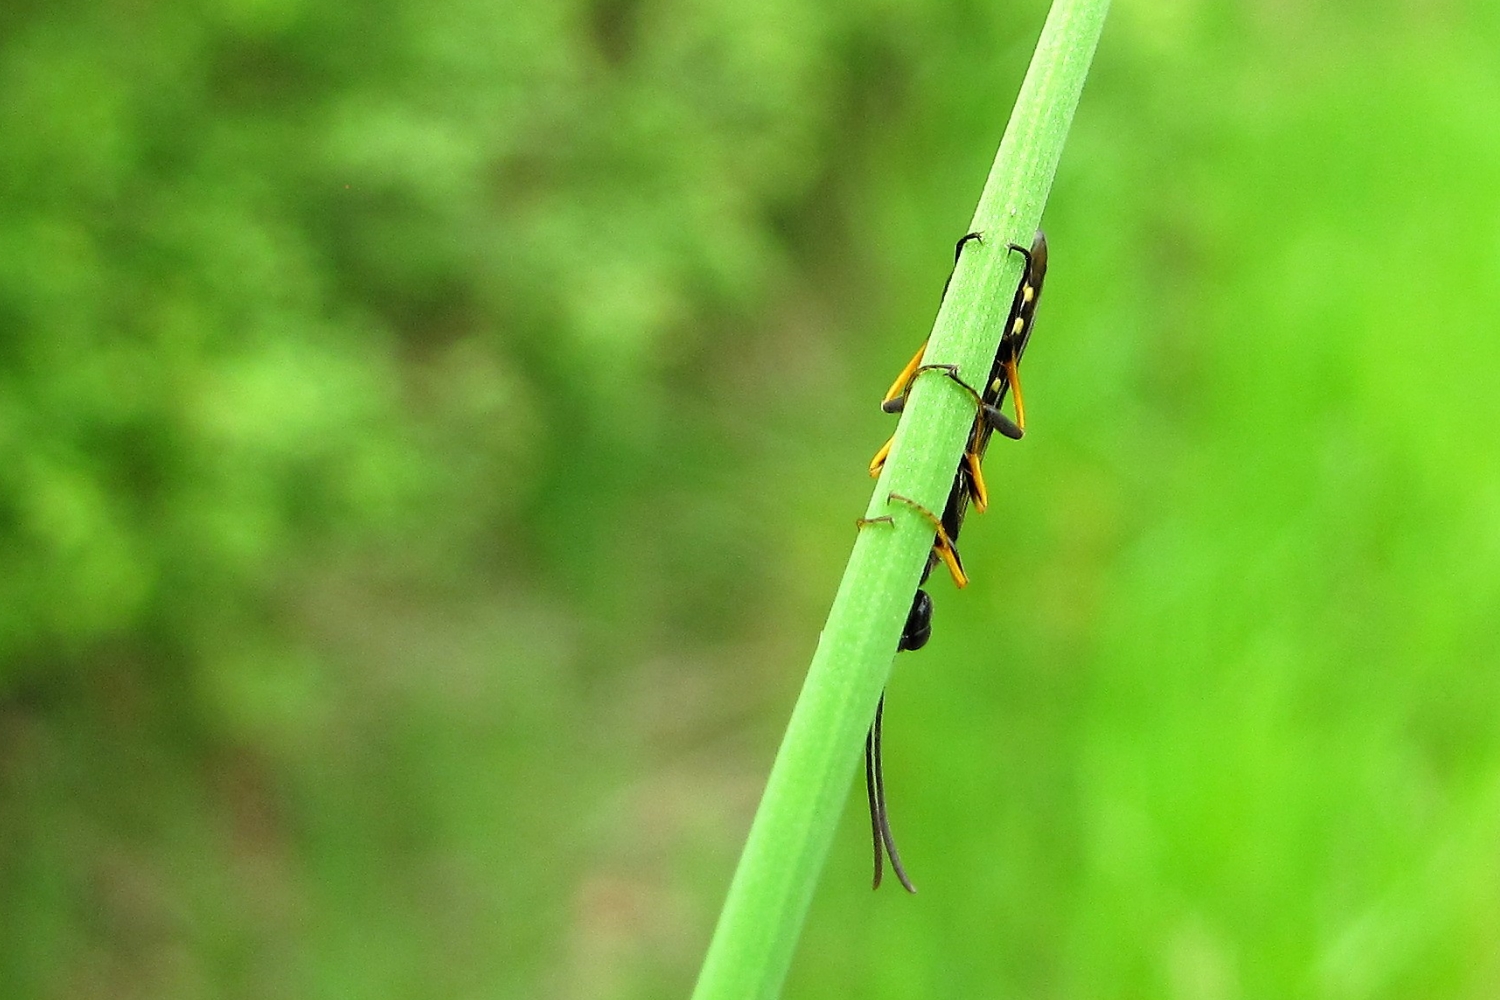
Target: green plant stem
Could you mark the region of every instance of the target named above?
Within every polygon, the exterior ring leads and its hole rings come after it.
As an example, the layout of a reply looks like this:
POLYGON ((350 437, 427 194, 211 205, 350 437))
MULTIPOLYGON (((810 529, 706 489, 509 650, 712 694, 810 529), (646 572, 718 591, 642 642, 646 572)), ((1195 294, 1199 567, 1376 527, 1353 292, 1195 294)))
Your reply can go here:
MULTIPOLYGON (((942 510, 974 414, 972 398, 949 379, 932 375, 916 379, 887 462, 865 516, 892 520, 861 528, 771 773, 693 994, 695 1000, 741 1000, 777 997, 851 785, 854 771, 932 540, 932 524, 904 503, 887 501, 895 491, 938 513, 942 510)), ((966 248, 932 331, 926 362, 955 364, 973 381, 987 374, 1022 267, 1021 256, 1007 251, 1007 244, 1031 245, 1108 7, 1108 0, 1055 0, 970 226, 985 239, 966 248)))

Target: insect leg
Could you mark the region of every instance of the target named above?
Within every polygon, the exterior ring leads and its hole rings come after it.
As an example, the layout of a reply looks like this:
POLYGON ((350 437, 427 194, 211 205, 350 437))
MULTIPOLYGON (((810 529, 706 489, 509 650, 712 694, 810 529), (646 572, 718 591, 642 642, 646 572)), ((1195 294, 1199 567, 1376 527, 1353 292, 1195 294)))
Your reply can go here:
MULTIPOLYGON (((985 425, 1011 439, 1019 439, 1023 432, 995 406, 985 401, 984 397, 959 376, 957 366, 946 364, 922 365, 917 372, 932 370, 942 372, 973 397, 985 425)), ((974 486, 973 499, 977 511, 984 512, 988 506, 988 493, 981 466, 981 438, 976 425, 966 449, 964 459, 974 486)), ((878 456, 883 462, 885 455, 878 456)))
POLYGON ((881 409, 888 414, 900 412, 904 407, 905 399, 912 380, 921 365, 928 342, 925 338, 916 352, 892 384, 881 403, 881 409))
POLYGON ((894 492, 888 495, 888 502, 893 500, 902 501, 931 522, 935 530, 933 551, 948 569, 956 586, 961 589, 967 586, 968 580, 955 545, 940 520, 922 505, 903 495, 894 492))
POLYGON ((869 473, 872 479, 878 477, 887 459, 894 440, 894 435, 892 435, 879 450, 871 461, 869 467, 869 473))
MULTIPOLYGON (((898 413, 903 409, 906 395, 910 388, 911 382, 918 370, 928 342, 925 338, 916 353, 897 377, 881 402, 881 409, 887 413, 898 413)), ((960 258, 964 247, 970 241, 984 242, 980 232, 970 232, 961 237, 955 245, 954 270, 960 258)), ((944 284, 940 302, 945 298, 954 273, 950 269, 950 273, 944 284)))
MULTIPOLYGON (((1015 431, 1014 437, 1019 438, 1024 432, 1024 406, 1017 359, 1013 354, 1002 364, 1011 389, 1016 415, 1015 423, 1011 425, 1015 431)), ((991 407, 995 416, 1005 419, 997 408, 991 407)), ((1006 430, 996 427, 1003 434, 1011 436, 1006 430)), ((986 413, 987 420, 991 415, 986 413)))
POLYGON ((958 262, 964 247, 971 240, 983 244, 982 232, 968 232, 955 243, 955 251, 954 266, 945 282, 940 299, 940 303, 944 300, 958 262))

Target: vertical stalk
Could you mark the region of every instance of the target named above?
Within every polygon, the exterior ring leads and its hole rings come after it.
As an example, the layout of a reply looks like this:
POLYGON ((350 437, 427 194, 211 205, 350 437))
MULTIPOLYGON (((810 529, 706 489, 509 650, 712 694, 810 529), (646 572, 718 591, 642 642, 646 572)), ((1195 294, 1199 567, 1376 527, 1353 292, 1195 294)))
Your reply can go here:
MULTIPOLYGON (((946 377, 917 378, 865 517, 889 516, 893 523, 868 525, 860 531, 767 784, 693 994, 695 1000, 764 1000, 778 995, 849 790, 866 731, 890 671, 898 639, 932 541, 932 525, 908 506, 886 500, 893 491, 941 512, 974 415, 972 398, 946 377)), ((933 329, 926 360, 956 364, 963 373, 987 373, 1022 266, 1021 256, 1007 252, 1007 244, 1031 245, 1108 8, 1108 0, 1054 0, 971 224, 985 239, 965 249, 933 329)))

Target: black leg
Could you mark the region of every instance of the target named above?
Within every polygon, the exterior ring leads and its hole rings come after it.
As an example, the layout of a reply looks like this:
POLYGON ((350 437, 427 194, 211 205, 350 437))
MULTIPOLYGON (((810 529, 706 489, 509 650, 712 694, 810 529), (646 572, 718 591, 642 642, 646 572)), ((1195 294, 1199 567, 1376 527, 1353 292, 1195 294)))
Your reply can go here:
MULTIPOLYGON (((964 246, 971 240, 983 243, 982 233, 978 232, 970 232, 959 239, 955 246, 954 271, 961 256, 964 246)), ((951 269, 950 274, 945 282, 940 302, 946 297, 946 293, 951 283, 953 273, 951 269)))

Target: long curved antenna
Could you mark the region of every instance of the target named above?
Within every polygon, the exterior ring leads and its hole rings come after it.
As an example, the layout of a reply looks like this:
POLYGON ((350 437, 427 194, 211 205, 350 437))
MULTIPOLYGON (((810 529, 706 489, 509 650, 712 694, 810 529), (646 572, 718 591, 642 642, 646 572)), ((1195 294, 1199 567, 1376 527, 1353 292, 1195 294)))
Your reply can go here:
MULTIPOLYGON (((904 888, 910 893, 918 892, 904 870, 891 828, 885 802, 881 756, 881 740, 884 694, 882 693, 870 733, 870 756, 873 761, 873 785, 880 840, 889 856, 892 869, 904 888)), ((877 873, 877 886, 879 877, 877 873)))
POLYGON ((873 723, 871 728, 867 733, 865 748, 865 771, 868 803, 871 822, 873 853, 873 872, 872 889, 879 889, 883 876, 883 846, 881 836, 881 810, 884 804, 877 799, 876 766, 874 754, 874 743, 875 733, 873 723))

